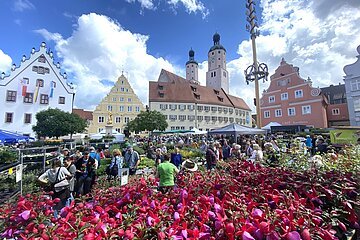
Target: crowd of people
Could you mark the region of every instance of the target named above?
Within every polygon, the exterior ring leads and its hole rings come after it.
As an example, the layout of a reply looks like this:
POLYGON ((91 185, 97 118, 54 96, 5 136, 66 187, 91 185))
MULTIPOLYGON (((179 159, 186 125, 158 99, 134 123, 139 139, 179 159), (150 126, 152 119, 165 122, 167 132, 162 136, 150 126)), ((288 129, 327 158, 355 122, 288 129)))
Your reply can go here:
MULTIPOLYGON (((129 169, 129 175, 134 175, 138 168, 141 158, 138 152, 133 149, 133 145, 141 145, 145 146, 145 156, 154 161, 154 176, 160 179, 158 188, 161 192, 166 193, 175 186, 176 175, 185 169, 192 171, 197 170, 197 163, 189 159, 184 159, 180 150, 185 147, 190 147, 202 153, 204 157, 206 169, 210 171, 216 169, 219 161, 227 161, 231 159, 241 159, 258 164, 267 163, 275 166, 278 162, 278 157, 281 152, 292 154, 301 152, 310 157, 316 154, 324 154, 335 150, 328 144, 329 140, 320 135, 318 136, 295 137, 279 143, 275 135, 268 135, 263 137, 253 136, 241 136, 236 143, 233 138, 225 138, 224 136, 210 137, 196 137, 180 136, 145 138, 146 139, 134 138, 132 144, 126 143, 125 149, 113 149, 111 153, 111 162, 106 168, 107 179, 110 181, 119 177, 121 169, 125 167, 129 169), (166 149, 170 144, 171 150, 166 149)), ((45 172, 39 177, 39 181, 50 188, 54 193, 53 197, 59 198, 60 202, 56 205, 54 209, 59 210, 75 198, 90 193, 96 181, 96 169, 102 164, 102 161, 105 157, 104 151, 100 148, 89 147, 82 150, 84 151, 76 150, 73 152, 66 148, 63 149, 61 155, 52 162, 52 167, 45 172)))

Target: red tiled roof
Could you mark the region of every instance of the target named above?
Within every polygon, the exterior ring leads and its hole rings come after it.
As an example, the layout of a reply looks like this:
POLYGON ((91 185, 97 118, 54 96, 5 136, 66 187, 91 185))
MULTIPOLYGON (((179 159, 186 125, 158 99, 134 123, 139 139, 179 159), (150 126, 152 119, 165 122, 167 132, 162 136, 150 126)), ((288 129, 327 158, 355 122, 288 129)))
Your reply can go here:
POLYGON ((90 111, 87 111, 83 109, 73 109, 73 113, 74 113, 80 116, 82 119, 87 120, 93 120, 93 116, 92 113, 94 112, 90 111))
POLYGON ((226 106, 230 107, 234 107, 246 110, 251 110, 247 104, 242 99, 225 93, 224 89, 218 90, 204 86, 197 85, 192 83, 185 79, 179 76, 167 71, 163 69, 162 70, 159 77, 158 82, 152 81, 149 82, 149 102, 178 102, 191 103, 191 102, 203 104, 209 104, 226 106))

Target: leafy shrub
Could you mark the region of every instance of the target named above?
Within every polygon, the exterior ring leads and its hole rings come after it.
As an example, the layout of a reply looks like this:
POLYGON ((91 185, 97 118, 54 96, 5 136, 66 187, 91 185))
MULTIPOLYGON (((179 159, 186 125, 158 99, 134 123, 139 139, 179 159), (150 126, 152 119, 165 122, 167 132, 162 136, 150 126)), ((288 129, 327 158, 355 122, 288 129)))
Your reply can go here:
POLYGON ((17 158, 17 153, 14 151, 8 150, 10 149, 3 147, 5 148, 0 148, 0 164, 2 164, 16 162, 17 158))

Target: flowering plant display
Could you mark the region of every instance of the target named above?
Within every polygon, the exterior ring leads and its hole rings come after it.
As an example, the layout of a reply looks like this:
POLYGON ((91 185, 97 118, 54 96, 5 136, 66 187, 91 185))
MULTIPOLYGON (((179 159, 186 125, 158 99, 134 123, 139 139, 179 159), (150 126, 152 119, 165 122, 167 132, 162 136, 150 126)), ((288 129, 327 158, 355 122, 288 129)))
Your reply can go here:
POLYGON ((359 229, 359 218, 360 206, 358 193, 359 185, 359 175, 336 171, 324 171, 314 168, 298 171, 282 167, 265 167, 239 160, 221 164, 218 170, 212 171, 183 172, 177 176, 177 188, 165 195, 156 190, 157 179, 132 178, 129 184, 122 187, 116 186, 110 187, 106 181, 100 181, 90 196, 86 196, 61 210, 59 218, 54 218, 52 207, 59 199, 51 200, 47 194, 43 193, 22 196, 14 203, 9 203, 0 209, 0 221, 1 237, 6 238, 35 239, 177 239, 242 239, 246 240, 263 239, 287 239, 291 240, 306 239, 345 239, 350 236, 354 236, 359 229))

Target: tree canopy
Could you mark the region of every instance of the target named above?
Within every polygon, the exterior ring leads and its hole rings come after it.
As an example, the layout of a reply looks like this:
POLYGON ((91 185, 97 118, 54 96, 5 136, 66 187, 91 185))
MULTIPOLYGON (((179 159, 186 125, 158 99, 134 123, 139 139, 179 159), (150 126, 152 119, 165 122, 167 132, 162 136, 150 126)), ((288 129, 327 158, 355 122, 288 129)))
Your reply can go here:
POLYGON ((49 109, 41 111, 36 114, 37 124, 32 128, 36 132, 39 137, 54 137, 58 138, 58 137, 70 134, 70 135, 83 132, 87 126, 86 121, 81 118, 77 114, 65 112, 59 109, 55 109, 49 108, 49 109))
POLYGON ((151 132, 155 130, 164 131, 168 126, 165 115, 164 116, 161 112, 154 110, 152 111, 141 111, 139 115, 134 119, 127 124, 127 129, 130 131, 140 132, 143 131, 151 131, 151 132))

